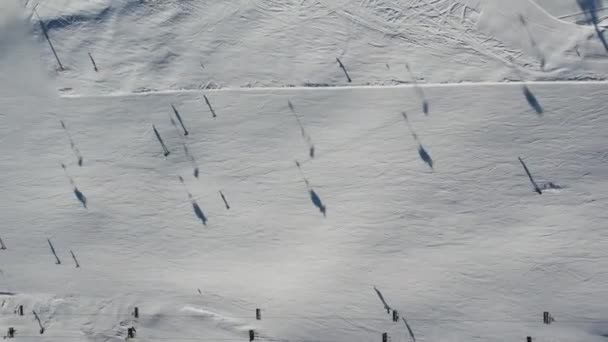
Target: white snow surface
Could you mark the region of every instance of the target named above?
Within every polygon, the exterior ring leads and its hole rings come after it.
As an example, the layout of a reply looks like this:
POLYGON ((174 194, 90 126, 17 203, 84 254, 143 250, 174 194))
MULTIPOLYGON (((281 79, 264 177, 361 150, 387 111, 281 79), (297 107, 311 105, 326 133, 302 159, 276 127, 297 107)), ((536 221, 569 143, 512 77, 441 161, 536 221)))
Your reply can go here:
POLYGON ((606 341, 608 335, 606 226, 608 197, 607 53, 597 35, 601 28, 559 19, 556 13, 568 7, 567 1, 495 0, 375 0, 109 1, 46 0, 36 7, 67 70, 59 71, 32 10, 35 3, 5 1, 0 4, 0 212, 0 237, 8 249, 0 250, 0 330, 16 327, 16 341, 125 341, 127 327, 137 327, 136 341, 248 341, 248 329, 255 329, 259 341, 381 341, 381 332, 388 332, 392 342, 411 341, 403 322, 393 323, 372 287, 376 286, 412 327, 418 341, 524 341, 527 335, 537 342, 606 341), (537 195, 517 157, 523 159, 543 192, 537 195), (171 153, 165 157, 152 127, 154 125, 171 153), (542 311, 550 311, 557 320, 548 326, 542 323, 542 311), (348 84, 335 58, 342 60, 353 80, 348 84), (325 217, 313 203, 312 190, 326 208, 325 217), (203 225, 191 203, 199 205, 207 220, 203 225), (189 134, 185 136, 171 105, 178 111, 189 134), (32 311, 37 312, 46 331, 41 335, 32 311), (86 52, 93 54, 100 69, 94 72, 86 52), (75 188, 86 197, 86 209, 75 196, 75 188), (51 241, 62 264, 57 264, 46 239, 51 241), (25 307, 25 317, 14 314, 19 304, 25 307), (262 308, 262 320, 255 320, 255 308, 262 308), (76 268, 69 251, 73 251, 81 267, 76 268), (138 306, 139 318, 130 314, 138 306))

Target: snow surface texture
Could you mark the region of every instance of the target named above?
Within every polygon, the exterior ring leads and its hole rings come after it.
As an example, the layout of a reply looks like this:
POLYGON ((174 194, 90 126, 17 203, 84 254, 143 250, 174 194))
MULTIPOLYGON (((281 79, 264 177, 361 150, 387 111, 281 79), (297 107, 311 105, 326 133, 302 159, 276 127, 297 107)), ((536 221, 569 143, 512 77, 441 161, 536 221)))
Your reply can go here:
POLYGON ((394 342, 411 340, 403 323, 393 323, 372 288, 376 285, 388 303, 410 322, 418 341, 525 341, 606 341, 608 326, 605 300, 608 271, 605 222, 608 217, 607 83, 601 82, 490 83, 512 74, 539 79, 604 79, 606 60, 599 38, 585 38, 597 28, 557 20, 533 2, 514 0, 506 7, 490 1, 405 1, 396 13, 379 1, 248 1, 244 2, 94 1, 49 1, 39 4, 39 15, 48 21, 49 33, 68 70, 59 73, 35 20, 21 5, 0 4, 0 152, 2 239, 8 249, 0 250, 0 328, 16 327, 18 341, 123 341, 128 327, 137 327, 137 340, 248 341, 248 329, 254 329, 262 341, 380 341, 386 331, 394 342), (406 54, 412 72, 437 82, 474 80, 486 83, 387 86, 392 71, 413 82, 404 66, 406 54), (527 36, 517 13, 525 13, 525 22, 544 52, 552 52, 542 72, 527 36), (184 91, 206 78, 227 89, 184 91), (537 195, 517 157, 522 157, 543 194, 537 195), (522 44, 517 62, 509 62, 507 44, 522 44), (347 84, 335 57, 344 62, 355 87, 334 87, 347 84), (576 44, 594 54, 573 58, 567 51, 576 44), (552 325, 542 325, 541 312, 550 311, 557 319, 552 325), (504 43, 490 46, 478 42, 482 33, 504 43), (95 74, 85 52, 90 49, 101 70, 95 74), (329 86, 285 88, 286 83, 302 86, 306 80, 329 86), (46 331, 42 336, 31 310, 36 310, 46 331), (453 17, 457 6, 467 7, 463 20, 453 17), (165 158, 153 125, 170 153, 165 158), (20 304, 25 306, 24 318, 13 313, 20 304), (471 26, 459 31, 455 24, 469 21, 471 26), (255 308, 262 308, 262 321, 255 320, 255 308), (57 264, 47 240, 51 242, 61 264, 57 264), (53 22, 53 8, 64 17, 53 22), (157 92, 132 93, 143 87, 157 92), (71 250, 82 267, 76 269, 71 250), (140 317, 130 315, 137 305, 140 317), (245 84, 267 87, 241 88, 245 84))
MULTIPOLYGON (((341 57, 355 85, 379 85, 411 83, 413 78, 431 82, 530 80, 599 80, 608 77, 608 48, 602 44, 599 34, 592 25, 576 25, 572 19, 559 19, 545 10, 562 13, 568 8, 580 13, 585 9, 596 9, 601 19, 604 3, 600 0, 579 0, 543 1, 543 7, 529 0, 476 0, 239 0, 224 1, 78 0, 49 0, 38 3, 37 11, 46 23, 59 55, 69 70, 56 77, 59 87, 66 92, 94 94, 124 92, 142 92, 150 90, 249 87, 347 85, 347 79, 334 60, 341 57), (99 72, 93 71, 87 52, 91 53, 99 66, 99 72), (407 62, 414 73, 409 75, 403 66, 407 62)), ((42 57, 49 73, 54 73, 56 63, 34 18, 32 25, 41 46, 42 57)), ((33 0, 28 3, 28 11, 35 5, 33 0)))

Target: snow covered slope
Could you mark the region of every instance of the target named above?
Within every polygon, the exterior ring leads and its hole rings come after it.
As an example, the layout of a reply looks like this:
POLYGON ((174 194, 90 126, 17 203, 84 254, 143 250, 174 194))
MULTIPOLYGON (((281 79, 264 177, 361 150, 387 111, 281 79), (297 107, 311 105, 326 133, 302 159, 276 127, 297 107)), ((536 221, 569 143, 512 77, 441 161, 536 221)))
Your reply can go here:
MULTIPOLYGON (((381 332, 388 332, 393 342, 411 340, 403 323, 392 323, 372 287, 377 285, 388 302, 407 319, 419 341, 524 341, 527 335, 538 341, 605 341, 608 334, 604 301, 608 274, 605 227, 608 186, 606 82, 469 83, 425 86, 282 87, 238 88, 179 91, 183 81, 171 66, 170 78, 156 85, 163 91, 132 94, 130 86, 81 77, 68 58, 68 72, 49 74, 38 58, 43 42, 32 41, 16 7, 6 7, 0 32, 0 65, 0 152, 2 239, 8 249, 0 251, 0 328, 16 327, 19 341, 122 341, 129 326, 136 326, 139 341, 248 341, 248 329, 255 329, 261 341, 381 341, 381 332), (543 194, 537 195, 517 157, 522 157, 543 194), (548 327, 541 322, 541 312, 550 311, 558 320, 548 327), (170 153, 165 157, 152 127, 158 131, 170 153), (72 93, 59 96, 56 90, 73 81, 72 93), (46 331, 42 336, 31 310, 36 310, 46 331), (25 317, 13 314, 18 305, 25 306, 25 317), (52 243, 61 264, 57 264, 46 239, 52 243), (262 308, 262 321, 255 321, 255 308, 262 308), (138 319, 130 315, 136 305, 140 311, 138 319), (81 265, 75 269, 70 250, 81 265)), ((106 76, 116 81, 133 70, 123 58, 149 63, 144 60, 103 50, 97 55, 106 76), (116 62, 116 68, 103 67, 103 60, 116 62)), ((259 70, 249 69, 271 81, 276 70, 260 57, 259 70)), ((246 68, 227 54, 221 63, 228 76, 233 67, 246 68)), ((330 63, 321 75, 338 79, 340 68, 330 63)), ((162 81, 162 72, 150 67, 151 75, 136 82, 162 81)), ((158 41, 152 54, 182 39, 158 41)), ((132 34, 152 34, 138 27, 141 21, 132 21, 132 34)), ((264 2, 249 3, 267 6, 261 13, 281 10, 264 2)), ((316 76, 315 62, 301 67, 316 76)), ((382 57, 399 59, 392 50, 382 57)), ((169 2, 128 2, 160 5, 169 2)), ((441 67, 429 61, 425 68, 441 67)))
MULTIPOLYGON (((35 19, 31 21, 43 51, 44 66, 58 79, 59 88, 75 93, 141 92, 150 90, 243 87, 345 85, 349 83, 335 60, 341 58, 355 85, 412 83, 412 77, 429 82, 584 79, 607 79, 608 53, 592 26, 582 26, 555 18, 531 0, 510 0, 508 7, 503 0, 296 0, 166 1, 105 0, 85 1, 41 1, 37 10, 46 23, 59 55, 69 70, 56 76, 54 71, 56 64, 35 19), (99 67, 99 73, 93 71, 88 53, 93 55, 99 67), (406 72, 404 63, 410 63, 413 75, 406 72)), ((29 11, 35 5, 32 0, 27 7, 29 11)))

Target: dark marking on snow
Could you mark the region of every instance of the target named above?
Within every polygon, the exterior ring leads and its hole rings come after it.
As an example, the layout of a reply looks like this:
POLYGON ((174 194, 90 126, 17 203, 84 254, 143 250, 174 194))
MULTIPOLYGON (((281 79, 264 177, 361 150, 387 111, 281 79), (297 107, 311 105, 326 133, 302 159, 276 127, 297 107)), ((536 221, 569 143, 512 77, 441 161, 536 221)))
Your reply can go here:
POLYGON ((416 342, 416 339, 414 335, 413 331, 408 323, 404 317, 402 317, 402 319, 409 333, 410 337, 411 337, 413 342, 416 342))
POLYGON ((193 209, 196 216, 200 219, 202 223, 206 226, 207 222, 207 218, 204 214, 197 202, 193 200, 192 203, 193 209))
POLYGON ((315 148, 312 139, 308 133, 306 131, 299 117, 296 112, 294 107, 291 101, 289 99, 288 101, 288 105, 300 129, 302 137, 303 137, 309 147, 309 155, 311 159, 314 159, 315 152, 315 148))
POLYGON ((216 113, 214 109, 211 104, 206 95, 203 95, 205 101, 209 109, 212 114, 212 117, 215 118, 217 117, 216 113))
POLYGON ((530 106, 535 110, 538 115, 542 115, 544 111, 543 108, 535 96, 530 90, 527 86, 523 85, 523 92, 526 99, 530 106))
POLYGON ((57 255, 53 245, 50 240, 51 239, 47 239, 47 241, 49 245, 52 252, 56 259, 56 264, 61 264, 61 262, 57 255))
POLYGON ((540 195, 542 195, 542 191, 535 181, 534 180, 528 168, 520 156, 519 158, 518 158, 526 173, 530 181, 533 186, 535 191, 540 195))
POLYGON ((73 139, 71 134, 63 120, 60 120, 61 125, 65 132, 70 144, 70 146, 73 152, 77 159, 78 165, 81 166, 83 165, 83 158, 82 154, 73 139))
POLYGON ((65 69, 59 58, 55 49, 49 37, 47 28, 42 20, 38 14, 36 8, 34 8, 33 11, 38 19, 41 29, 49 45, 52 52, 55 57, 59 67, 59 71, 64 71, 65 69))
POLYGON ((73 191, 77 199, 80 201, 84 208, 87 208, 87 199, 85 195, 76 187, 75 187, 73 191))
POLYGON ((419 144, 418 151, 420 157, 432 170, 433 168, 433 161, 431 157, 422 144, 419 144))
POLYGON ((180 123, 181 126, 184 132, 184 136, 188 136, 189 134, 185 126, 181 116, 177 109, 176 108, 172 103, 171 106, 175 115, 180 123))
POLYGON ((89 51, 88 55, 92 64, 94 68, 94 71, 97 72, 98 72, 98 68, 95 61, 92 56, 90 52, 89 51))
POLYGON ((163 147, 164 155, 165 157, 169 155, 170 153, 165 144, 159 133, 153 124, 153 129, 158 141, 161 145, 162 149, 163 147))
POLYGON ((336 60, 338 63, 340 67, 343 71, 346 77, 348 82, 351 83, 352 81, 352 80, 346 68, 339 58, 336 58, 336 60))
POLYGON ((33 313, 39 325, 40 329, 40 334, 43 334, 45 332, 45 328, 42 323, 36 311, 33 311, 33 313))
POLYGON ((72 250, 70 250, 71 256, 72 256, 75 263, 75 267, 78 268, 80 268, 80 265, 75 255, 72 250))
POLYGON ((602 10, 600 0, 577 0, 577 2, 582 11, 584 12, 587 22, 593 25, 596 33, 606 52, 608 52, 608 42, 604 35, 604 29, 600 29, 600 25, 604 18, 601 18, 598 14, 599 11, 602 10))
POLYGON ((383 304, 385 309, 387 310, 387 314, 391 314, 390 313, 392 309, 391 308, 386 301, 383 296, 381 292, 374 286, 375 287, 373 287, 379 298, 383 304))
POLYGON ((418 153, 421 159, 433 170, 434 168, 434 162, 432 158, 427 150, 422 144, 418 136, 414 131, 409 121, 406 113, 402 111, 402 115, 405 120, 409 130, 413 138, 418 144, 418 153))
POLYGON ((422 88, 418 84, 417 80, 410 67, 408 63, 406 63, 405 67, 409 74, 411 79, 414 86, 414 90, 422 101, 422 109, 424 114, 427 115, 429 114, 429 103, 422 88))
POLYGON ((320 211, 324 216, 325 218, 326 216, 326 206, 324 205, 319 197, 313 189, 310 189, 309 191, 311 199, 313 203, 320 211))
POLYGON ((231 209, 230 208, 230 205, 229 205, 225 196, 222 191, 219 191, 219 193, 224 203, 227 210, 231 209))

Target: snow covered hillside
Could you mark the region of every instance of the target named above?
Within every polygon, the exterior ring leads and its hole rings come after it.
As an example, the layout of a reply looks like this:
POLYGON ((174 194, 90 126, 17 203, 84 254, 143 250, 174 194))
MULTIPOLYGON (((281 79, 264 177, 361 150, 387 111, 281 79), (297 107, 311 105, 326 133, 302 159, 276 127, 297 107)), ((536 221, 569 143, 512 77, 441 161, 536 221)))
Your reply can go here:
POLYGON ((417 341, 524 341, 528 335, 538 342, 607 341, 608 332, 607 283, 608 153, 607 57, 600 38, 601 25, 580 25, 551 17, 558 8, 523 0, 501 1, 357 1, 48 1, 37 8, 66 70, 60 73, 28 2, 0 4, 0 217, 0 238, 7 249, 0 249, 0 330, 16 329, 15 341, 124 341, 129 327, 138 329, 134 341, 249 341, 248 331, 254 329, 257 341, 379 341, 385 331, 393 342, 412 341, 403 321, 393 322, 373 288, 378 287, 387 303, 408 321, 417 341), (542 323, 542 311, 550 311, 557 320, 549 326, 542 323), (335 57, 339 57, 353 81, 349 84, 335 57), (95 58, 100 72, 93 71, 88 52, 95 58), (498 82, 513 78, 543 82, 498 82), (255 320, 255 308, 262 309, 262 320, 255 320))
MULTIPOLYGON (((578 0, 582 3, 594 3, 585 7, 574 0, 543 1, 543 7, 529 0, 473 0, 242 0, 220 1, 83 0, 49 0, 38 2, 37 11, 46 24, 59 56, 69 70, 56 76, 60 89, 77 93, 139 92, 153 90, 243 87, 344 85, 349 84, 341 69, 337 67, 336 58, 340 58, 348 70, 354 85, 379 85, 411 83, 413 78, 431 82, 580 79, 585 80, 606 79, 608 70, 608 48, 592 25, 577 25, 570 20, 560 19, 546 11, 570 14, 573 6, 580 12, 603 9, 602 0, 578 0), (93 54, 100 72, 93 72, 88 53, 93 54), (410 64, 413 74, 409 74, 403 67, 406 62, 410 64)), ((56 64, 34 17, 32 27, 39 42, 45 67, 53 74, 56 64)), ((30 12, 36 2, 30 0, 26 7, 30 12)))

